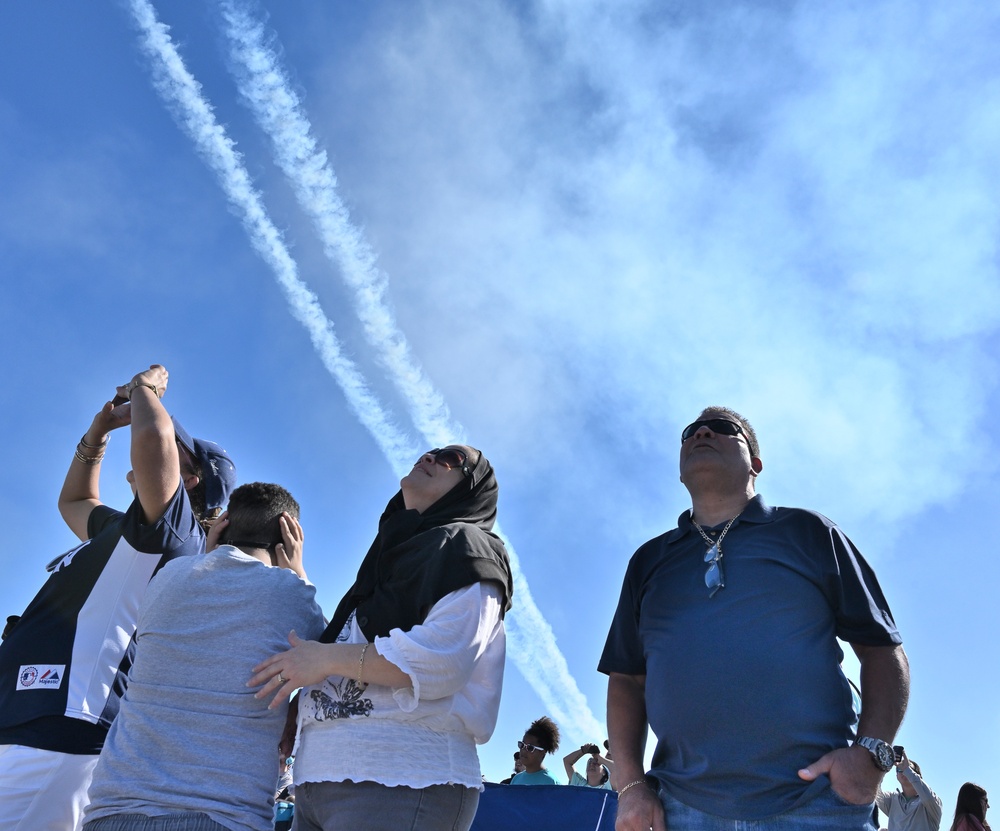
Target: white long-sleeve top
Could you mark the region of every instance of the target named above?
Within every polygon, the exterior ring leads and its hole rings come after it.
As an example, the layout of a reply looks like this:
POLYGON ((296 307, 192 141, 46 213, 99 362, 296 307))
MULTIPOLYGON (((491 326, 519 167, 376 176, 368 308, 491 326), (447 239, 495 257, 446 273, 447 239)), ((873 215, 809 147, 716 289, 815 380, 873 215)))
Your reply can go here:
MULTIPOLYGON (((505 655, 505 630, 501 615, 502 597, 498 587, 484 581, 450 593, 434 604, 424 622, 405 632, 397 628, 374 640, 375 650, 409 676, 413 687, 397 689, 373 684, 359 687, 355 679, 333 676, 300 692, 296 757, 294 772, 296 786, 304 782, 374 781, 388 786, 424 787, 436 784, 455 784, 483 789, 476 744, 486 743, 495 728, 501 696, 505 655)), ((352 612, 336 642, 361 644, 367 641, 352 612)))
POLYGON ((907 767, 902 770, 902 774, 910 781, 917 793, 916 797, 908 798, 901 792, 888 793, 879 789, 875 799, 879 810, 888 816, 888 831, 939 831, 942 815, 942 801, 912 768, 907 767))

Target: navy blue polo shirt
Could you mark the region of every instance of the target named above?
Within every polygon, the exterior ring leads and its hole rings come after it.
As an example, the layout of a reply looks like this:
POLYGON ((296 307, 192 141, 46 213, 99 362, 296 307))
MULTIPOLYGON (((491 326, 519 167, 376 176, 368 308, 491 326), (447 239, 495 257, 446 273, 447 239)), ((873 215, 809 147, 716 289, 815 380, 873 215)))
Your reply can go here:
POLYGON ((859 645, 892 647, 902 642, 872 568, 838 527, 822 515, 801 509, 768 507, 757 495, 727 532, 722 547, 726 586, 711 597, 705 583, 707 545, 691 523, 689 512, 680 515, 677 528, 642 545, 629 562, 620 600, 599 666, 600 672, 646 675, 646 716, 658 740, 652 771, 669 793, 691 807, 724 817, 754 819, 786 811, 812 794, 796 772, 832 749, 849 745, 856 721, 849 684, 840 667, 844 655, 836 639, 859 645))
POLYGON ((138 497, 124 514, 101 504, 92 510, 87 521, 90 539, 51 564, 51 574, 0 647, 0 744, 16 744, 72 754, 99 754, 109 727, 117 712, 131 662, 138 609, 151 578, 170 559, 204 552, 206 538, 192 510, 185 489, 179 485, 161 517, 155 524, 145 524, 138 497))

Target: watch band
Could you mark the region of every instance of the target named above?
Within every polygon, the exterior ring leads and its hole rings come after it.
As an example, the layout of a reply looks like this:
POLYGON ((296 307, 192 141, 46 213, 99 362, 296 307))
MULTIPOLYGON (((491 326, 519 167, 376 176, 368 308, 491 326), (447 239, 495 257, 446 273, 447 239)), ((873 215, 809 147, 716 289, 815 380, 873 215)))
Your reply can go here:
POLYGON ((864 736, 859 736, 855 739, 855 743, 868 751, 871 755, 873 763, 880 771, 887 772, 893 768, 895 761, 894 752, 888 743, 880 739, 864 736))

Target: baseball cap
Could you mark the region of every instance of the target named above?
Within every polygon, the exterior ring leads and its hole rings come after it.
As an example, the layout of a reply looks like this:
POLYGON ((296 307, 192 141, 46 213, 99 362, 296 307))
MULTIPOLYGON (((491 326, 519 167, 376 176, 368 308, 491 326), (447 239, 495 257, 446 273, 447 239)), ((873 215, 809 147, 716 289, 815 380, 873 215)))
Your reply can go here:
POLYGON ((221 446, 211 441, 193 438, 179 422, 176 418, 171 416, 176 437, 187 450, 194 456, 202 470, 202 480, 205 486, 206 508, 210 511, 227 506, 230 493, 235 488, 237 480, 235 466, 228 454, 221 446))

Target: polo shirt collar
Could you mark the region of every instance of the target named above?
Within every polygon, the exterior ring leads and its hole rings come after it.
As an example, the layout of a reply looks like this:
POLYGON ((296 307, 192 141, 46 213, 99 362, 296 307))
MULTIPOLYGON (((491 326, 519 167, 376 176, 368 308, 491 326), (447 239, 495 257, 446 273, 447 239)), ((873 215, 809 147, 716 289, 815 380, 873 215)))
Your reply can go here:
MULTIPOLYGON (((767 505, 761 494, 756 494, 750 501, 735 523, 734 527, 744 522, 762 524, 771 522, 774 517, 775 509, 767 505)), ((677 527, 666 534, 666 543, 672 543, 678 541, 690 533, 697 533, 691 520, 691 510, 687 509, 678 518, 677 527)))

